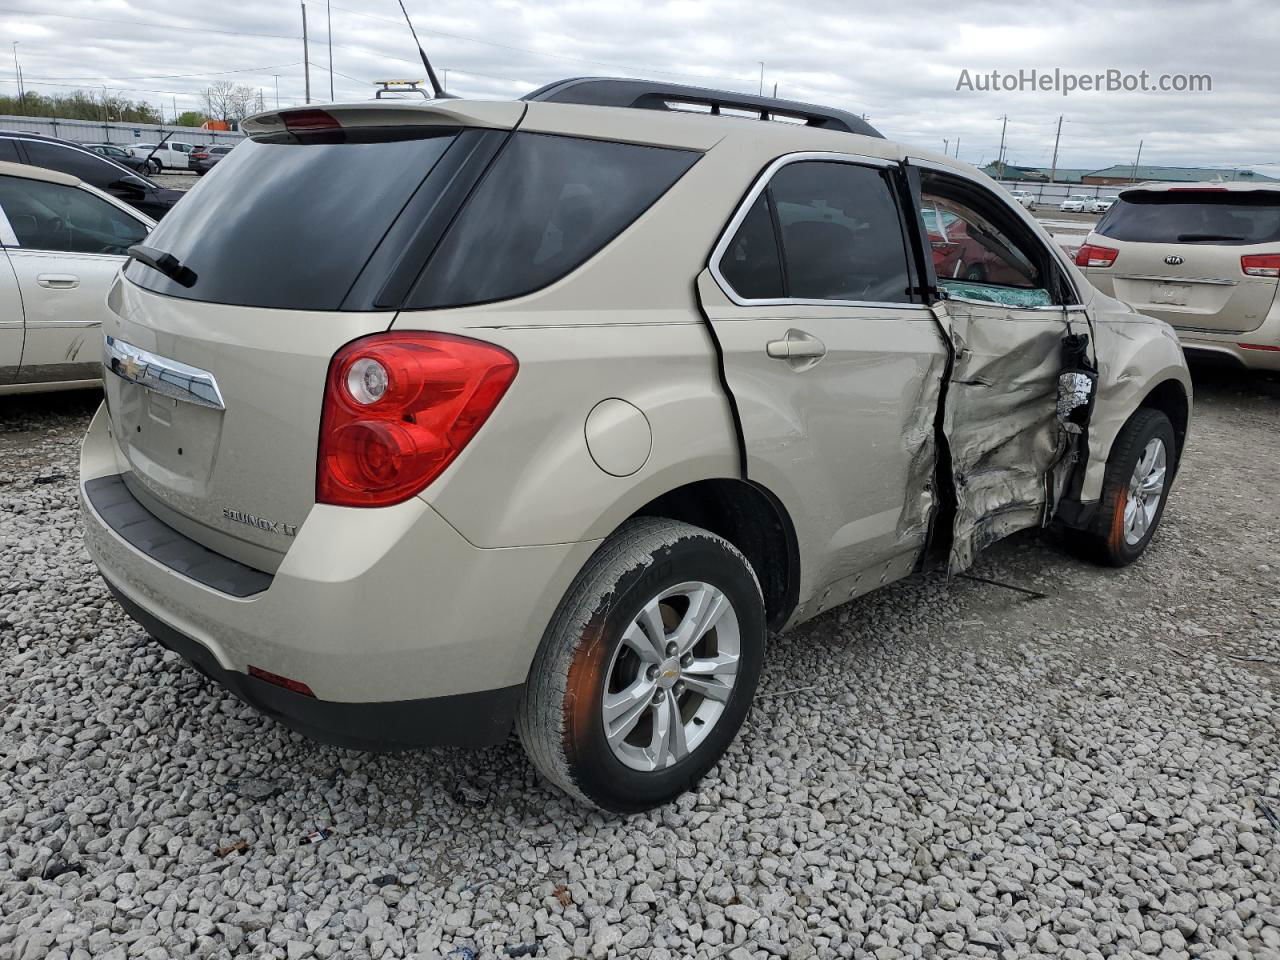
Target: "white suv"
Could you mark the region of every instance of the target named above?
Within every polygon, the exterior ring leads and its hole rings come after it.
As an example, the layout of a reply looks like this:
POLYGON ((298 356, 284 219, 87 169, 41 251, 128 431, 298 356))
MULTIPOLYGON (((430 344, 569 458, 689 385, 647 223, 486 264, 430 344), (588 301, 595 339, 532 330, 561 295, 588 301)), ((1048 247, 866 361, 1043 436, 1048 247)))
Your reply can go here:
POLYGON ((1155 533, 1187 433, 1191 385, 1173 332, 1092 289, 1046 233, 993 181, 961 162, 889 142, 852 115, 801 104, 640 81, 582 80, 554 84, 519 102, 401 101, 284 109, 245 121, 246 139, 156 228, 107 299, 105 400, 82 446, 81 485, 88 549, 125 609, 158 638, 253 705, 320 740, 366 748, 499 743, 515 728, 540 771, 572 795, 615 811, 651 808, 693 786, 731 743, 752 701, 771 630, 782 630, 929 565, 963 570, 984 547, 1015 531, 1060 521, 1079 548, 1112 565, 1136 560, 1155 533))

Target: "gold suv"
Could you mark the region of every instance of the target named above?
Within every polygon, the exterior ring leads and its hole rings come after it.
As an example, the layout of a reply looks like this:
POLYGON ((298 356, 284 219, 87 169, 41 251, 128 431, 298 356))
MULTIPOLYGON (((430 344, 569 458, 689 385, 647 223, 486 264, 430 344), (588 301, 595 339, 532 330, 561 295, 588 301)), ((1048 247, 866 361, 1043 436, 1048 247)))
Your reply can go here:
POLYGON ((317 739, 368 749, 500 742, 515 728, 538 769, 570 794, 614 811, 646 809, 688 790, 725 752, 751 704, 771 630, 782 630, 929 565, 963 570, 984 547, 1015 531, 1060 521, 1084 550, 1113 565, 1136 560, 1155 533, 1186 437, 1192 389, 1171 328, 1097 291, 1002 188, 966 164, 888 141, 858 118, 822 107, 641 81, 570 80, 513 102, 363 102, 267 112, 244 123, 247 136, 132 253, 103 311, 106 399, 83 444, 81 483, 88 548, 123 606, 156 637, 250 703, 317 739))

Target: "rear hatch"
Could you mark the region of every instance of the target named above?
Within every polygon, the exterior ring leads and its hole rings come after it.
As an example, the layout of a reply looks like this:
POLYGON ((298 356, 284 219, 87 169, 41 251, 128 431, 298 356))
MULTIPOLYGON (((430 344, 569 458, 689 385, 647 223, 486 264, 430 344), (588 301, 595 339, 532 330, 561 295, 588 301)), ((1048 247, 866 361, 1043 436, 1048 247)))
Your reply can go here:
POLYGON ((171 254, 182 268, 161 270, 132 259, 110 296, 105 328, 120 375, 103 377, 113 432, 126 462, 122 464, 130 489, 151 511, 191 538, 251 566, 274 571, 315 502, 316 451, 328 363, 339 348, 355 338, 388 329, 396 311, 382 302, 386 286, 424 257, 424 228, 442 217, 441 204, 466 167, 484 166, 523 112, 520 104, 460 104, 444 107, 357 106, 283 112, 245 123, 252 137, 220 161, 216 177, 203 178, 145 241, 152 254, 171 254))
POLYGON ((1087 243, 1116 252, 1111 266, 1090 266, 1085 271, 1093 284, 1143 313, 1156 316, 1182 329, 1224 333, 1243 333, 1256 329, 1265 319, 1278 292, 1275 270, 1251 268, 1247 259, 1280 255, 1280 190, 1232 190, 1208 187, 1125 191, 1100 222, 1087 243))

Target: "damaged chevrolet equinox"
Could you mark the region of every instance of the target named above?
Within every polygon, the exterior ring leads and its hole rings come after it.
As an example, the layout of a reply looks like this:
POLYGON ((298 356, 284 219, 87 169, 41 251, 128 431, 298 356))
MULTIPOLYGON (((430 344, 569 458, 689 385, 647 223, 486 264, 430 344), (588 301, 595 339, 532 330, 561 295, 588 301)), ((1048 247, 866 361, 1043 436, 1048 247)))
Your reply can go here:
POLYGON ((1073 547, 1113 566, 1136 561, 1156 532, 1187 435, 1192 388, 1172 329, 1093 289, 1048 235, 991 180, 958 161, 889 142, 860 118, 819 106, 641 81, 583 79, 558 82, 516 102, 386 101, 276 110, 245 121, 246 137, 132 253, 103 310, 105 399, 84 440, 80 482, 88 549, 120 603, 150 634, 260 711, 319 741, 367 750, 501 743, 514 729, 540 773, 574 797, 615 812, 653 808, 692 788, 726 751, 751 707, 768 635, 922 569, 964 570, 985 547, 1016 531, 1056 524, 1073 547))

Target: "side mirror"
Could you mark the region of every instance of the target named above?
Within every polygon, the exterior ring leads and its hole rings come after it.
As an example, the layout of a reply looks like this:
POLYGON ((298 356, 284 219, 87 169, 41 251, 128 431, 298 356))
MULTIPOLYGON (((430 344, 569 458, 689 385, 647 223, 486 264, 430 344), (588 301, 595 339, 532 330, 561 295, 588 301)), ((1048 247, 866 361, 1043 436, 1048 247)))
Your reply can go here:
POLYGON ((115 194, 127 197, 143 197, 146 192, 146 185, 141 181, 131 177, 121 177, 109 185, 108 190, 115 194))

